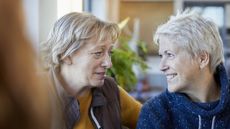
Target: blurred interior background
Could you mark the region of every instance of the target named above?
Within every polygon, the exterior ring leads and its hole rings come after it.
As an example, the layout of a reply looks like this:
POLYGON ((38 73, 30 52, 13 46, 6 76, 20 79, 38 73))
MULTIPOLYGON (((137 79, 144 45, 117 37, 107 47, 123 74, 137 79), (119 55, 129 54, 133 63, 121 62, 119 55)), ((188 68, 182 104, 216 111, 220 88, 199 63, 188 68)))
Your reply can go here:
POLYGON ((158 94, 164 90, 167 86, 166 80, 163 74, 159 70, 159 66, 160 59, 157 53, 157 46, 153 44, 152 36, 158 25, 162 24, 168 19, 170 15, 175 14, 178 10, 182 10, 186 8, 190 8, 199 11, 204 16, 213 19, 218 26, 224 45, 225 58, 226 60, 225 65, 230 73, 230 0, 23 0, 24 9, 26 17, 27 33, 37 53, 39 48, 39 43, 45 40, 53 23, 59 18, 65 14, 73 11, 82 12, 89 12, 95 15, 101 19, 120 23, 123 19, 129 18, 128 22, 123 29, 122 34, 123 37, 129 37, 127 42, 130 44, 130 48, 140 56, 148 66, 145 72, 141 71, 138 67, 133 67, 133 71, 137 78, 136 82, 130 90, 130 94, 143 102, 150 97, 158 94), (140 41, 145 44, 147 49, 147 53, 140 53, 135 45, 140 41))

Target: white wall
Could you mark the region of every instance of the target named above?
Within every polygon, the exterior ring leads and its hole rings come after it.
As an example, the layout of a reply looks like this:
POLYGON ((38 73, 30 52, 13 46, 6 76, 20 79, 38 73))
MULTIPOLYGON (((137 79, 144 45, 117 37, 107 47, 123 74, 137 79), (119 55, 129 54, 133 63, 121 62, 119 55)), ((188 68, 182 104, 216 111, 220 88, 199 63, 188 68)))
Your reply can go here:
POLYGON ((174 13, 175 14, 176 14, 178 10, 179 11, 183 10, 183 0, 174 0, 174 11, 173 9, 174 13))
POLYGON ((225 14, 226 21, 225 21, 227 29, 228 28, 230 28, 230 3, 225 5, 226 11, 226 16, 225 14))
POLYGON ((33 45, 35 49, 38 48, 39 38, 39 0, 23 0, 24 13, 25 15, 26 29, 28 37, 33 44, 33 45))
POLYGON ((25 17, 26 27, 28 37, 31 41, 36 51, 38 51, 40 42, 45 40, 46 39, 51 27, 53 24, 57 19, 57 0, 23 0, 23 4, 25 17))
POLYGON ((107 0, 92 0, 92 14, 93 14, 99 18, 103 20, 107 20, 107 7, 106 9, 107 4, 107 0))
POLYGON ((39 30, 40 28, 39 33, 39 42, 41 42, 45 40, 46 40, 46 39, 51 28, 54 23, 57 19, 57 0, 40 0, 39 5, 39 30))
POLYGON ((35 51, 38 56, 39 54, 39 46, 40 42, 45 40, 51 27, 53 23, 56 20, 57 12, 56 6, 57 8, 56 0, 23 0, 22 3, 24 10, 25 17, 26 33, 28 38, 32 44, 33 48, 34 46, 34 51, 35 51))
POLYGON ((59 18, 66 14, 70 12, 82 12, 83 8, 82 6, 83 4, 83 0, 57 0, 57 10, 58 18, 59 18))
POLYGON ((24 9, 26 21, 27 33, 29 38, 32 42, 36 50, 38 50, 39 44, 41 42, 47 39, 47 37, 51 28, 56 20, 63 15, 70 12, 75 11, 81 12, 82 10, 82 0, 23 0, 24 9))

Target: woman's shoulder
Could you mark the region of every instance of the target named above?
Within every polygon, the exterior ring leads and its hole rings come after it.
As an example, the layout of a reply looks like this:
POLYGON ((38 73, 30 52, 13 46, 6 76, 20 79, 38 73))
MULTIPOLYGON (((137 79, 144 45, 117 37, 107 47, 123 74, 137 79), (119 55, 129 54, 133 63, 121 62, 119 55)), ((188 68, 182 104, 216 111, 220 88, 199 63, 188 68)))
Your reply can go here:
POLYGON ((165 92, 161 93, 160 95, 153 97, 148 100, 143 104, 143 108, 147 108, 151 110, 158 110, 165 109, 169 108, 169 101, 165 92))
POLYGON ((143 127, 144 126, 148 126, 148 128, 157 127, 157 125, 163 125, 162 123, 168 122, 166 121, 169 120, 170 110, 169 102, 167 100, 167 96, 163 93, 157 96, 152 98, 145 102, 141 110, 140 117, 139 115, 138 129, 143 127))

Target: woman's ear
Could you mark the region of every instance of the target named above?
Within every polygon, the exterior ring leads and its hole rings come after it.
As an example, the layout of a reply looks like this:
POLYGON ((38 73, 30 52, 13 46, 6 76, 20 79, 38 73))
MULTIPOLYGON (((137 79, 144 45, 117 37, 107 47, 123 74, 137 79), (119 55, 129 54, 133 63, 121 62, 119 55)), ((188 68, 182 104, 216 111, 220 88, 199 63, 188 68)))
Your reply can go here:
POLYGON ((207 66, 208 66, 208 65, 210 61, 210 57, 208 52, 204 51, 203 51, 201 52, 200 52, 198 56, 199 60, 200 69, 202 69, 207 66))
POLYGON ((63 63, 68 64, 66 65, 71 65, 72 63, 71 57, 69 56, 68 56, 63 59, 63 63))

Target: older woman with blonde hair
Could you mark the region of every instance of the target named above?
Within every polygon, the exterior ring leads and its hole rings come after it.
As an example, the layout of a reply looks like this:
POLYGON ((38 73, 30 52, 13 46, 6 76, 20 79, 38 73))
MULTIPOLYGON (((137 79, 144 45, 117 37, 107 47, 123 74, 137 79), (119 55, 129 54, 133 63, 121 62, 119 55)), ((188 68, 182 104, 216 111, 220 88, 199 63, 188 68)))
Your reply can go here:
POLYGON ((114 44, 118 38, 120 32, 117 24, 102 21, 90 14, 86 13, 82 13, 72 12, 57 20, 53 27, 47 40, 41 44, 41 50, 44 63, 46 63, 47 68, 50 73, 52 80, 57 98, 54 103, 58 105, 59 109, 55 114, 59 119, 55 121, 55 128, 80 129, 94 129, 92 128, 101 129, 120 129, 123 125, 130 128, 135 128, 139 112, 141 105, 126 93, 122 88, 118 87, 115 81, 111 78, 106 76, 106 70, 112 66, 111 55, 114 44))

